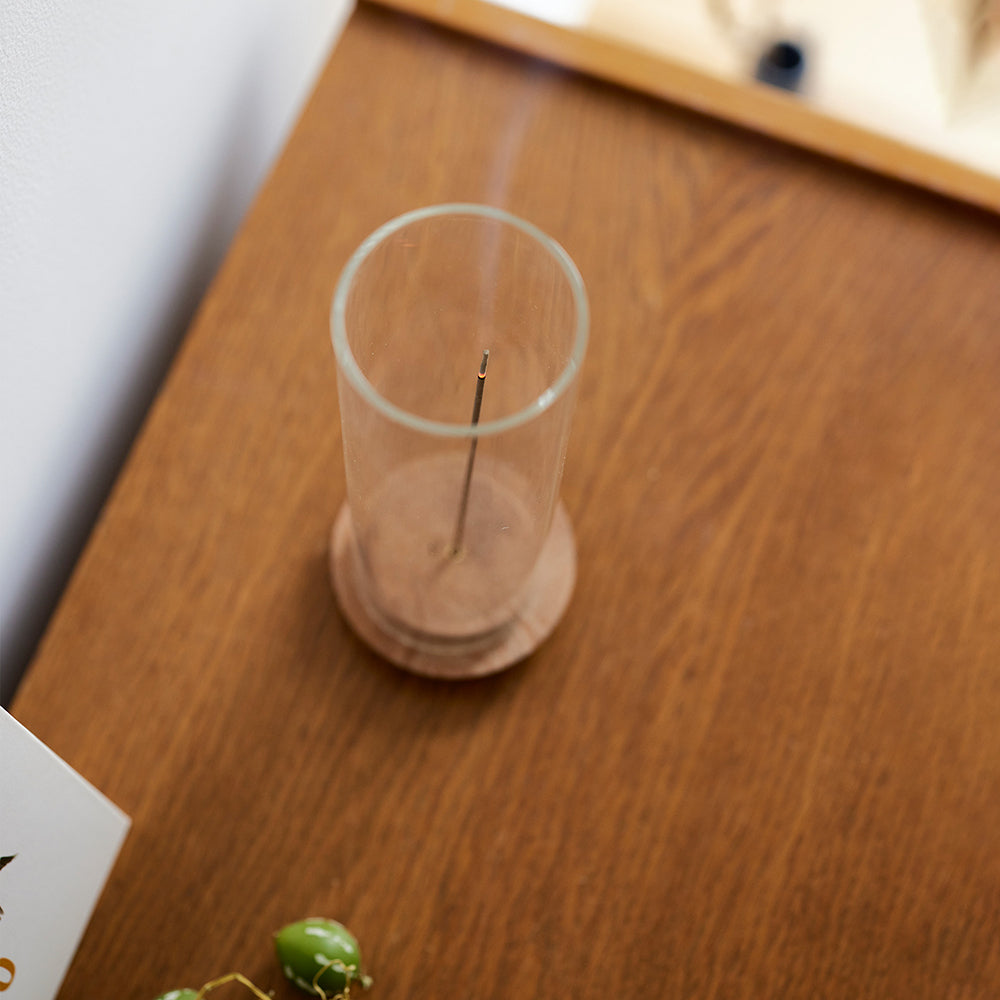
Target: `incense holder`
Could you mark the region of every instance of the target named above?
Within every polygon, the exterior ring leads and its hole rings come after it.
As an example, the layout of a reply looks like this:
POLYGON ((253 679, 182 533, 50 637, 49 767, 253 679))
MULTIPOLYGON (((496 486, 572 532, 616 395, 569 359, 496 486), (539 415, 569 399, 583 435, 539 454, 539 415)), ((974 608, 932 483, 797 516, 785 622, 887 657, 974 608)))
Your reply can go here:
POLYGON ((343 270, 334 298, 331 322, 337 368, 347 496, 331 535, 330 564, 337 600, 350 625, 372 648, 400 667, 437 677, 470 677, 498 671, 529 655, 557 625, 569 602, 575 581, 576 559, 572 528, 558 496, 578 378, 588 338, 588 310, 582 279, 566 251, 534 226, 501 210, 479 205, 441 205, 410 213, 385 224, 361 245, 343 270))

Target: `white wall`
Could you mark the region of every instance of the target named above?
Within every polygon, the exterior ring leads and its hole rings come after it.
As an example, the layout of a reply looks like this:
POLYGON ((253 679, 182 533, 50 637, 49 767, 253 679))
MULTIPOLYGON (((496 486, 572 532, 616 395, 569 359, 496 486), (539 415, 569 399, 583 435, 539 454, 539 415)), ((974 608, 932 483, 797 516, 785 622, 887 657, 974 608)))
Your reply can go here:
POLYGON ((352 6, 352 0, 133 0, 7 0, 0 4, 0 378, 0 702, 7 703, 179 337, 259 182, 281 145, 352 6))

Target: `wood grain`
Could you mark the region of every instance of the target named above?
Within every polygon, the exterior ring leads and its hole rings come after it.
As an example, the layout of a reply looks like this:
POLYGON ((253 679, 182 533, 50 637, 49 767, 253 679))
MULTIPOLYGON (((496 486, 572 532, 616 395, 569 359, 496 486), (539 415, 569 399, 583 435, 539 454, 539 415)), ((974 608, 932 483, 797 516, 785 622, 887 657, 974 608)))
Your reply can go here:
POLYGON ((321 913, 342 920, 359 935, 378 998, 640 997, 978 1000, 1000 995, 1000 294, 1000 231, 993 217, 383 9, 359 8, 203 305, 12 708, 15 715, 134 817, 134 827, 60 996, 148 998, 237 969, 289 999, 271 955, 270 933, 287 921, 321 913), (424 203, 482 200, 525 216, 560 241, 579 264, 591 298, 592 335, 562 492, 576 532, 580 572, 570 608, 551 639, 523 665, 490 679, 456 684, 418 679, 381 662, 354 638, 336 611, 326 568, 327 540, 344 488, 328 311, 336 276, 359 240, 388 218, 424 203))

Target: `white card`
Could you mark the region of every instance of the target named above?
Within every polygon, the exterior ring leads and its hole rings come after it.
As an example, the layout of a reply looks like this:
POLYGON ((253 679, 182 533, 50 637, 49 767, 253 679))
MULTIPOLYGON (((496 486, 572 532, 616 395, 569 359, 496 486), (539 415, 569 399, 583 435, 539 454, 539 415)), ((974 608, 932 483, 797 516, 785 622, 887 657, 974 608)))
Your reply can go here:
POLYGON ((52 1000, 59 989, 129 827, 131 820, 7 713, 0 709, 0 863, 0 990, 3 1000, 52 1000))

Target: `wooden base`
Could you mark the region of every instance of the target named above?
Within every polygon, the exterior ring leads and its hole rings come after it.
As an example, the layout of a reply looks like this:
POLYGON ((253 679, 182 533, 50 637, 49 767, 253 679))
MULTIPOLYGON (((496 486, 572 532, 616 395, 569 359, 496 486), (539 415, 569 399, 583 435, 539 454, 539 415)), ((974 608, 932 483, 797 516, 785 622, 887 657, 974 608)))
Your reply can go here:
POLYGON ((349 508, 345 502, 340 509, 331 533, 330 556, 331 579, 340 609, 351 627, 371 648, 394 664, 417 674, 436 678, 457 679, 480 677, 501 671, 526 658, 549 636, 565 612, 575 584, 576 572, 575 542, 568 516, 561 501, 555 510, 550 531, 525 591, 520 612, 489 646, 472 651, 431 651, 412 647, 388 632, 372 617, 358 592, 353 553, 353 530, 349 508))

